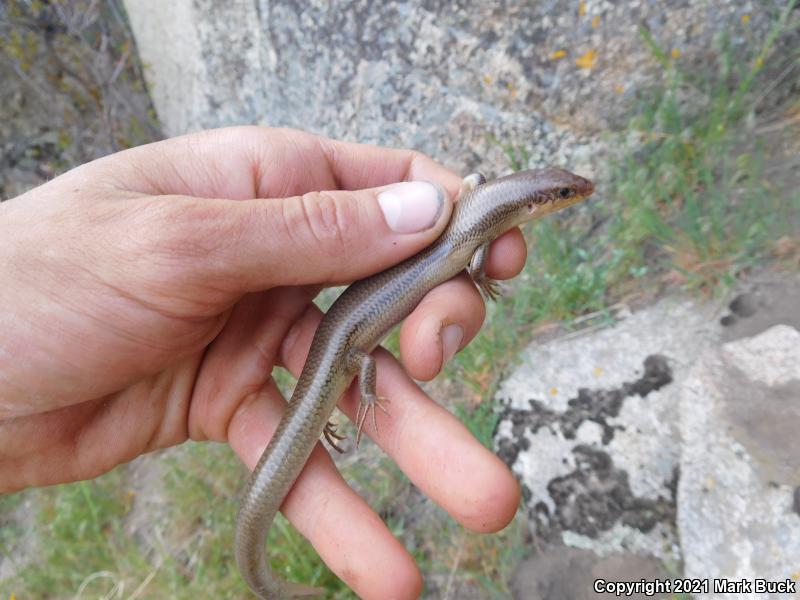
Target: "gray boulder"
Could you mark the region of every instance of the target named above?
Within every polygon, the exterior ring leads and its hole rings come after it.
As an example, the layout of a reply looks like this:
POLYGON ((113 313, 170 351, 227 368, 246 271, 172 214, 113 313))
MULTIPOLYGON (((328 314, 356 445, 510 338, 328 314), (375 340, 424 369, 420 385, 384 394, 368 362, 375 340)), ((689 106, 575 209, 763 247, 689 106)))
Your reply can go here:
POLYGON ((516 598, 580 597, 594 578, 629 581, 631 565, 645 575, 653 566, 671 578, 687 576, 709 582, 712 598, 714 578, 783 580, 800 578, 800 434, 800 312, 797 307, 800 281, 796 274, 764 274, 753 278, 725 305, 666 299, 633 314, 618 306, 615 326, 576 332, 525 349, 519 365, 500 386, 496 396, 503 407, 495 441, 496 451, 520 477, 536 552, 520 566, 515 581, 516 598))
POLYGON ((759 335, 729 343, 705 353, 694 367, 684 383, 680 401, 681 475, 678 491, 678 525, 686 575, 690 577, 743 579, 752 580, 757 577, 778 581, 800 576, 800 507, 798 501, 800 486, 800 331, 785 325, 777 325, 759 335))
POLYGON ((627 317, 611 328, 557 339, 543 346, 531 346, 523 353, 520 366, 502 383, 496 396, 505 408, 496 437, 497 452, 520 477, 532 527, 538 539, 590 550, 601 556, 632 552, 676 565, 681 559, 675 527, 676 491, 680 451, 678 410, 680 387, 675 383, 685 378, 698 354, 712 343, 719 328, 710 317, 710 312, 685 301, 666 300, 627 317))
POLYGON ((640 28, 647 28, 662 47, 682 61, 708 61, 718 32, 731 30, 734 46, 755 35, 762 35, 769 24, 770 10, 751 10, 731 1, 671 2, 667 11, 662 3, 555 0, 547 2, 442 2, 437 0, 306 2, 294 0, 215 2, 208 0, 127 0, 126 5, 158 113, 168 135, 229 124, 256 123, 304 128, 338 138, 420 149, 463 173, 479 168, 493 175, 511 168, 507 153, 516 153, 523 163, 559 162, 586 171, 596 147, 591 136, 626 118, 627 101, 664 74, 662 68, 640 37, 640 28))

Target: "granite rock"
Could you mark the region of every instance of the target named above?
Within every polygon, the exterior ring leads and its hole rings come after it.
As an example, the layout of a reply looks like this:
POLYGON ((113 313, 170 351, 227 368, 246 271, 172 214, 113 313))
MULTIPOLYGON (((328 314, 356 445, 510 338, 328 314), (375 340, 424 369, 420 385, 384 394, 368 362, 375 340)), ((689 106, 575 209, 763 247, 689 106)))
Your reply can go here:
MULTIPOLYGON (((800 471, 800 331, 787 325, 777 325, 756 336, 728 343, 703 353, 684 383, 680 402, 681 476, 678 491, 678 524, 687 577, 784 580, 800 574, 800 516, 796 506, 800 471)), ((746 597, 767 597, 755 594, 746 597)))
POLYGON ((628 101, 663 75, 663 69, 643 40, 640 30, 647 29, 662 49, 687 62, 706 62, 715 52, 717 33, 730 30, 733 48, 767 30, 773 0, 759 5, 721 0, 694 2, 673 0, 666 11, 662 3, 555 0, 544 2, 443 2, 436 0, 373 2, 358 0, 323 1, 263 0, 219 3, 208 0, 181 0, 166 3, 153 0, 126 1, 126 5, 161 122, 169 134, 233 124, 256 123, 304 128, 334 137, 422 150, 463 173, 480 168, 493 175, 510 169, 509 153, 532 165, 554 162, 588 172, 598 133, 627 118, 628 101))
POLYGON ((683 379, 700 351, 712 343, 720 328, 707 311, 688 302, 665 300, 604 330, 555 340, 543 346, 530 346, 523 354, 520 366, 502 383, 496 396, 504 407, 495 442, 500 455, 520 477, 532 526, 538 538, 591 550, 601 556, 630 551, 676 564, 681 559, 675 530, 676 488, 680 450, 678 423, 679 381, 683 379))
POLYGON ((523 352, 521 363, 498 388, 498 399, 503 407, 495 438, 496 450, 520 477, 534 543, 534 556, 520 565, 516 580, 516 597, 578 597, 589 592, 588 572, 611 581, 630 579, 629 564, 660 565, 671 577, 769 579, 799 578, 800 494, 800 374, 800 315, 795 300, 800 292, 798 274, 765 274, 746 282, 724 302, 701 304, 669 298, 634 313, 618 309, 614 326, 578 332, 532 345, 523 352))

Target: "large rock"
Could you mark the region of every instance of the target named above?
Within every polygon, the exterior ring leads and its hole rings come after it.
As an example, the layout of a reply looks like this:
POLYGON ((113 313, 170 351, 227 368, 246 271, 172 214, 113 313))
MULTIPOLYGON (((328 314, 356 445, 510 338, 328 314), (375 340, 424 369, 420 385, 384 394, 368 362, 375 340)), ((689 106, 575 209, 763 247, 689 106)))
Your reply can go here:
POLYGON ((578 598, 596 576, 610 581, 631 579, 631 565, 645 577, 656 566, 673 578, 685 575, 712 582, 714 577, 800 579, 800 466, 800 333, 800 313, 796 300, 800 295, 800 275, 766 273, 749 281, 726 305, 666 299, 631 315, 619 310, 614 327, 575 333, 527 348, 520 364, 500 386, 497 396, 504 407, 495 440, 498 453, 520 477, 536 552, 520 566, 515 581, 516 598, 578 598))
MULTIPOLYGON (((680 461, 681 473, 678 496, 678 524, 687 577, 744 579, 752 581, 756 577, 780 581, 789 578, 800 579, 800 394, 800 331, 785 325, 777 325, 755 337, 729 343, 705 353, 693 368, 683 387, 680 404, 682 448, 680 461)), ((756 593, 737 597, 767 597, 756 593)))
POLYGON ((520 366, 502 383, 496 396, 506 408, 496 439, 498 452, 520 477, 529 516, 538 538, 591 550, 601 556, 631 551, 675 564, 680 561, 675 524, 675 498, 680 450, 678 423, 679 388, 674 382, 685 377, 696 356, 719 336, 719 328, 708 309, 699 309, 690 302, 667 300, 626 318, 613 327, 579 336, 558 339, 543 346, 531 346, 524 352, 520 366))
POLYGON ((214 2, 210 0, 181 0, 166 2, 155 0, 130 0, 125 3, 152 98, 166 135, 177 135, 191 131, 227 125, 270 121, 265 109, 265 92, 259 44, 260 36, 257 2, 214 2))
POLYGON ((730 29, 734 46, 765 32, 772 12, 762 5, 757 11, 733 1, 670 2, 666 11, 662 3, 553 0, 546 2, 442 2, 438 0, 309 2, 293 0, 214 2, 210 0, 129 0, 125 1, 161 121, 169 134, 236 123, 261 123, 305 128, 339 138, 421 149, 464 173, 481 167, 491 174, 510 169, 507 153, 523 148, 533 162, 567 163, 584 170, 593 148, 588 137, 624 117, 627 101, 664 72, 642 40, 639 28, 647 27, 666 52, 674 51, 679 60, 705 62, 713 55, 715 34, 730 29))

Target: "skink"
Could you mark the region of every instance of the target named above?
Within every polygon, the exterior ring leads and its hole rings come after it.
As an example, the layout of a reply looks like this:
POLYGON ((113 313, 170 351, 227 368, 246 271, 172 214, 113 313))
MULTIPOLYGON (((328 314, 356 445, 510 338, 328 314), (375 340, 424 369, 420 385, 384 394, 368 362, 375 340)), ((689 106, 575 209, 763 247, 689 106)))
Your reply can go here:
POLYGON ((328 422, 333 409, 354 378, 358 376, 361 404, 357 421, 359 433, 369 412, 380 406, 375 387, 376 377, 374 360, 370 354, 390 330, 412 312, 428 291, 466 269, 485 296, 494 299, 497 293, 496 283, 485 275, 485 267, 489 243, 513 227, 577 203, 592 194, 594 187, 590 181, 562 169, 551 167, 520 172, 487 182, 481 174, 473 174, 465 178, 450 221, 442 235, 431 245, 416 255, 382 272, 354 283, 345 290, 323 318, 314 336, 307 359, 283 418, 253 472, 244 494, 237 521, 236 540, 236 560, 243 577, 256 595, 265 600, 320 594, 322 590, 280 580, 270 569, 265 551, 267 532, 282 503, 321 436, 338 437, 328 422))

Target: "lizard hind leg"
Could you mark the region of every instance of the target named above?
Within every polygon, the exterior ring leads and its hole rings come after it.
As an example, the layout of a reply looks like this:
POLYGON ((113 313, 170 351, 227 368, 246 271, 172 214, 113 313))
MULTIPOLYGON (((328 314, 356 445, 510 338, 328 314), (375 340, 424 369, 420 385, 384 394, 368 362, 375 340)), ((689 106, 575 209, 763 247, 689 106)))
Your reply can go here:
POLYGON ((371 416, 372 425, 377 436, 379 434, 375 410, 379 409, 388 416, 389 412, 384 405, 389 399, 377 395, 376 388, 376 367, 374 358, 368 353, 358 350, 352 350, 350 359, 358 369, 358 381, 360 396, 360 400, 355 419, 357 430, 355 442, 358 447, 367 418, 371 416))

